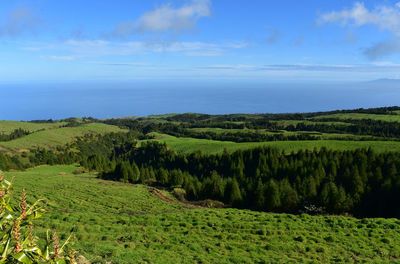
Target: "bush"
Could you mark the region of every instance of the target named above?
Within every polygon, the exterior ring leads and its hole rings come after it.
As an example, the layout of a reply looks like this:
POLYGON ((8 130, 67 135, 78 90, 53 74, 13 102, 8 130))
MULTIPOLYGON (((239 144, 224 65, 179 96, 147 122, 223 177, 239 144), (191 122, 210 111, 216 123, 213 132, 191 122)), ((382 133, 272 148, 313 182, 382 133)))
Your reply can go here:
POLYGON ((174 188, 173 191, 173 195, 180 201, 186 201, 185 196, 186 198, 186 191, 184 189, 180 188, 174 188))
POLYGON ((56 232, 47 231, 45 246, 42 250, 36 243, 37 239, 34 235, 34 231, 33 220, 37 219, 44 213, 44 209, 40 206, 41 200, 36 201, 32 206, 26 202, 26 195, 23 189, 20 204, 16 205, 10 202, 12 195, 12 183, 2 178, 1 171, 0 174, 0 256, 0 263, 10 263, 8 264, 23 263, 27 264, 34 263, 77 263, 74 256, 75 252, 68 249, 71 236, 67 238, 65 242, 61 245, 56 232))

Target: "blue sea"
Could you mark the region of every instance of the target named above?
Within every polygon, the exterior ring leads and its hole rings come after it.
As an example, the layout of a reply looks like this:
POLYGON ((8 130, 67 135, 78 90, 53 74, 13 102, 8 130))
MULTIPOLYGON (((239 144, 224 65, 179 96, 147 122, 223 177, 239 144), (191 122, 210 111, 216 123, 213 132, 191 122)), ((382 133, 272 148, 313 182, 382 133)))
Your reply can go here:
POLYGON ((155 114, 196 112, 197 113, 217 114, 240 113, 272 113, 307 112, 400 105, 400 88, 399 83, 381 83, 377 82, 365 83, 271 83, 216 83, 208 82, 198 83, 194 82, 185 83, 140 82, 125 83, 113 82, 51 83, 21 84, 0 84, 0 120, 28 120, 91 116, 97 118, 105 118, 129 116, 145 116, 155 114))

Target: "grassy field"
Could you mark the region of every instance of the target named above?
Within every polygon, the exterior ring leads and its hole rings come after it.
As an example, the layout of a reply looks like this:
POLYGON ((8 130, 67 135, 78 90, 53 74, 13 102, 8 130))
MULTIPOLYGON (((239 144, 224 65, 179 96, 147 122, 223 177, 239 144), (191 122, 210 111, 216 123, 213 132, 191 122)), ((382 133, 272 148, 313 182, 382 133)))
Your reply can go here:
POLYGON ((43 237, 47 228, 55 229, 64 240, 69 234, 71 229, 75 229, 76 241, 74 247, 96 264, 108 261, 112 263, 328 263, 339 262, 362 263, 400 263, 400 221, 395 219, 360 219, 338 216, 320 216, 277 214, 265 213, 234 209, 189 209, 173 199, 167 202, 161 200, 149 192, 145 186, 125 184, 100 180, 91 175, 74 175, 75 166, 38 167, 24 172, 9 172, 4 175, 9 179, 14 177, 15 193, 19 194, 23 187, 27 190, 29 202, 39 198, 45 198, 48 205, 48 213, 38 220, 38 235, 43 237))
POLYGON ((108 125, 100 123, 90 123, 88 124, 84 124, 80 126, 74 127, 66 127, 50 129, 45 130, 36 132, 20 138, 10 141, 4 142, 0 142, 0 150, 11 152, 17 151, 23 149, 28 149, 37 147, 46 148, 50 148, 66 144, 71 142, 77 137, 82 136, 89 133, 106 133, 124 131, 115 126, 108 125))
POLYGON ((15 130, 16 129, 20 128, 27 131, 32 132, 33 132, 44 129, 54 129, 66 124, 65 122, 47 123, 32 123, 28 122, 10 121, 0 121, 0 133, 9 134, 15 130))
POLYGON ((381 115, 373 114, 353 113, 341 113, 337 114, 323 115, 315 117, 314 116, 313 120, 316 120, 324 118, 336 118, 344 120, 349 119, 366 119, 379 120, 389 122, 400 122, 400 115, 381 115))
POLYGON ((321 139, 333 139, 342 138, 350 140, 359 140, 357 139, 368 137, 368 136, 357 135, 340 133, 324 133, 316 131, 288 131, 284 130, 276 131, 271 132, 266 129, 257 129, 259 130, 253 129, 232 129, 212 128, 189 128, 188 131, 203 132, 213 132, 218 134, 227 133, 255 133, 271 135, 282 134, 286 136, 299 135, 303 134, 317 136, 321 139))
POLYGON ((248 149, 260 146, 268 146, 276 148, 287 151, 285 152, 297 151, 301 149, 307 149, 312 150, 315 148, 319 149, 319 148, 324 147, 337 150, 351 150, 361 148, 365 148, 372 147, 376 152, 393 151, 400 151, 400 142, 390 141, 357 141, 335 140, 323 140, 301 141, 283 141, 261 142, 254 142, 238 143, 226 141, 219 141, 203 139, 187 138, 178 138, 173 136, 154 133, 154 135, 157 135, 155 141, 164 142, 172 149, 181 153, 190 153, 196 151, 201 151, 207 153, 221 153, 225 148, 230 152, 231 152, 241 149, 248 149))

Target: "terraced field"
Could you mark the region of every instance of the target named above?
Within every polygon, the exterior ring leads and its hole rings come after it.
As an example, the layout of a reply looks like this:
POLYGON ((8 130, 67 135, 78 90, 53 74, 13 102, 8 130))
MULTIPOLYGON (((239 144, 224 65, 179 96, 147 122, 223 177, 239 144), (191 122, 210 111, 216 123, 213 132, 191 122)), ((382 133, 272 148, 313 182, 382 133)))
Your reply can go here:
POLYGON ((336 262, 365 263, 400 263, 400 221, 396 219, 358 219, 340 216, 318 216, 263 213, 236 209, 188 209, 186 205, 177 201, 167 193, 168 201, 163 201, 148 191, 148 187, 100 180, 93 175, 85 174, 75 175, 71 173, 77 168, 73 166, 51 166, 32 169, 25 172, 7 172, 6 179, 14 178, 16 195, 24 187, 28 194, 28 202, 40 198, 45 198, 49 211, 36 223, 40 227, 37 235, 44 237, 46 228, 55 229, 64 240, 73 229, 76 237, 75 248, 95 263, 154 263, 332 263, 336 262))

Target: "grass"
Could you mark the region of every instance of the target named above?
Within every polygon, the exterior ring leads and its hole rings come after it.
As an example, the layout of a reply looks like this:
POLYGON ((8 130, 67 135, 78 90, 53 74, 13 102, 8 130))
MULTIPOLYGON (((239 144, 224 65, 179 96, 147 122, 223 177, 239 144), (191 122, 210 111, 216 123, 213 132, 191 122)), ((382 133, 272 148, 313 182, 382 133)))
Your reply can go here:
POLYGON ((277 123, 284 126, 295 125, 299 124, 300 123, 307 125, 317 125, 321 124, 332 125, 336 125, 347 126, 350 124, 343 122, 336 122, 332 121, 326 122, 321 122, 314 120, 310 119, 312 120, 286 120, 270 121, 276 123, 277 123))
POLYGON ((238 143, 226 141, 220 141, 203 139, 187 138, 178 138, 173 136, 154 133, 156 137, 155 141, 164 142, 172 149, 181 153, 190 153, 196 151, 201 151, 207 153, 221 153, 225 148, 230 152, 231 152, 241 149, 248 149, 260 146, 267 146, 274 147, 287 152, 296 151, 303 149, 313 150, 315 148, 319 149, 320 148, 325 147, 329 149, 342 150, 352 150, 360 148, 365 148, 372 147, 376 152, 395 151, 400 151, 400 142, 392 141, 362 141, 340 140, 322 140, 300 141, 282 141, 260 142, 254 142, 238 143))
POLYGON ((211 128, 189 128, 188 131, 201 132, 213 132, 218 134, 229 133, 256 133, 270 135, 282 134, 286 136, 299 135, 312 135, 317 137, 321 139, 333 139, 342 138, 350 140, 357 140, 362 138, 369 137, 367 136, 341 133, 324 133, 316 131, 291 131, 281 130, 272 132, 266 129, 257 129, 259 130, 253 129, 233 129, 211 128))
POLYGON ((44 129, 52 129, 57 128, 67 123, 63 122, 49 123, 32 123, 28 122, 10 121, 0 121, 0 133, 9 134, 15 130, 16 129, 21 128, 26 131, 33 132, 44 129))
POLYGON ((12 152, 17 151, 23 149, 27 149, 39 147, 42 148, 52 148, 64 145, 73 141, 77 137, 82 136, 89 133, 106 133, 124 131, 119 128, 115 126, 98 123, 90 123, 88 124, 84 124, 80 126, 74 127, 65 127, 45 130, 36 132, 20 138, 10 141, 4 142, 0 142, 0 150, 12 152))
POLYGON ((313 118, 313 120, 316 120, 324 118, 337 118, 342 120, 351 119, 366 119, 379 120, 389 122, 400 122, 400 115, 381 115, 373 114, 353 113, 340 113, 336 114, 324 115, 318 116, 313 118))
POLYGON ((62 239, 68 236, 71 229, 75 229, 77 240, 74 247, 95 263, 145 263, 326 263, 341 262, 370 263, 400 263, 400 221, 396 219, 358 219, 340 216, 320 216, 276 214, 234 209, 186 209, 177 202, 164 202, 148 192, 145 186, 125 184, 100 180, 91 175, 74 175, 75 166, 54 166, 37 168, 22 172, 9 172, 5 174, 8 179, 14 177, 15 191, 19 194, 23 186, 28 194, 28 202, 40 198, 45 198, 48 204, 48 213, 36 222, 39 227, 38 233, 42 238, 47 227, 56 230, 62 239))

